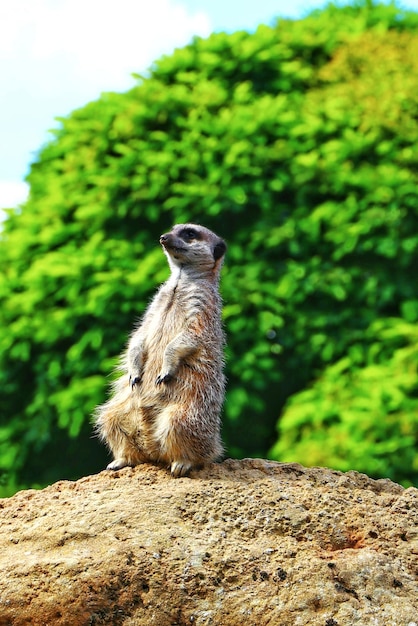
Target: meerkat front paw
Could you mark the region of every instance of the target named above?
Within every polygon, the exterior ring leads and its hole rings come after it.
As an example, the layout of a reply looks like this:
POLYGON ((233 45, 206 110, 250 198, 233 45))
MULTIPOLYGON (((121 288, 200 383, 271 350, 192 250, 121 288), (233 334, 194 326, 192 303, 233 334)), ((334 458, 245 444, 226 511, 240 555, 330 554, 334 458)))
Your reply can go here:
POLYGON ((189 463, 184 461, 175 461, 171 463, 171 468, 170 468, 172 476, 176 478, 185 476, 189 473, 193 466, 189 463))
POLYGON ((134 390, 135 385, 139 385, 139 384, 141 381, 141 377, 140 375, 136 375, 133 373, 132 372, 129 376, 129 383, 132 390, 134 390))
POLYGON ((168 373, 160 373, 157 377, 155 383, 158 386, 162 384, 163 383, 168 383, 173 379, 173 375, 167 372, 168 373))

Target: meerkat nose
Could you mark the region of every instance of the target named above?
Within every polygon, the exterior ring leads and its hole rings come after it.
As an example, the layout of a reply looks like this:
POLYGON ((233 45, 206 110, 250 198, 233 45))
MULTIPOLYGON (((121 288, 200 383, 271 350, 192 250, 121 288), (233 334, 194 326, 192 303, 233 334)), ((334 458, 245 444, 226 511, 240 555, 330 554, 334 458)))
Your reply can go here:
POLYGON ((166 234, 162 234, 164 235, 161 235, 159 240, 160 242, 160 244, 162 244, 166 242, 168 238, 168 235, 166 234))

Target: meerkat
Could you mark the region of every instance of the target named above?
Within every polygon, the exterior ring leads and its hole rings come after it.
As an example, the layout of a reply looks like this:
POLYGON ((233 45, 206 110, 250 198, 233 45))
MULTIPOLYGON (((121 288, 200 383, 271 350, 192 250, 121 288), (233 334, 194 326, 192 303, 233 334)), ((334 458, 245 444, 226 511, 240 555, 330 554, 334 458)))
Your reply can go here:
POLYGON ((221 319, 222 304, 219 289, 220 272, 226 249, 224 240, 203 226, 191 224, 178 224, 169 232, 160 236, 160 243, 167 258, 171 271, 169 279, 160 287, 146 311, 141 322, 130 338, 127 349, 122 356, 119 369, 122 373, 113 385, 113 394, 109 401, 96 410, 95 422, 99 437, 106 442, 115 458, 106 468, 114 470, 147 462, 168 465, 174 477, 184 476, 192 469, 218 459, 223 451, 220 433, 220 417, 225 391, 223 364, 224 334, 221 319))

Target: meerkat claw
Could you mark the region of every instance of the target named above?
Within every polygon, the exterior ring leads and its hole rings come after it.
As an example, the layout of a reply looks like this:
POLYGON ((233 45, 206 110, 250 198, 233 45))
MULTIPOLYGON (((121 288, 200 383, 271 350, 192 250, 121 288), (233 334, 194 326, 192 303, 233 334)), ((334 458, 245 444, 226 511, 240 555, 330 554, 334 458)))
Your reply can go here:
POLYGON ((174 377, 170 374, 160 374, 156 379, 155 384, 158 386, 162 384, 162 383, 166 383, 170 382, 173 378, 174 377))
POLYGON ((132 390, 134 389, 135 385, 139 384, 141 380, 142 379, 138 376, 130 376, 129 379, 129 383, 130 385, 132 390))
POLYGON ((173 477, 181 477, 185 476, 189 473, 192 468, 192 466, 190 463, 178 461, 173 461, 175 462, 172 462, 170 470, 173 477))
POLYGON ((113 461, 107 465, 106 469, 115 471, 132 465, 129 462, 122 458, 118 458, 113 461))

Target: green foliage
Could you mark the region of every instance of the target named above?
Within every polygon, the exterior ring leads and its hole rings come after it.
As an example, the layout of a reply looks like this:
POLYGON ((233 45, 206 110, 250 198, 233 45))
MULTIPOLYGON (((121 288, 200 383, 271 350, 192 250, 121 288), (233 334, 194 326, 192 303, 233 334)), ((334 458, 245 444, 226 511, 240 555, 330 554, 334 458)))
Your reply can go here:
MULTIPOLYGON (((125 94, 107 94, 62 120, 53 140, 42 149, 29 174, 30 198, 20 210, 10 211, 0 239, 0 465, 10 489, 98 470, 105 462, 105 452, 91 437, 89 418, 94 407, 105 399, 110 373, 136 319, 140 316, 155 288, 169 274, 157 238, 175 222, 199 221, 226 237, 230 246, 222 281, 225 326, 228 334, 228 395, 225 409, 224 436, 230 455, 264 455, 275 442, 276 419, 285 405, 280 435, 301 454, 302 463, 317 462, 309 442, 319 436, 312 415, 324 415, 321 385, 336 384, 335 397, 345 407, 366 389, 374 371, 386 376, 406 357, 402 349, 413 345, 412 338, 388 351, 384 330, 392 318, 395 329, 417 322, 416 259, 418 244, 418 152, 418 16, 395 8, 366 2, 345 8, 331 6, 298 22, 280 20, 275 28, 260 26, 255 33, 213 34, 159 60, 138 85, 125 94), (294 433, 299 402, 302 420, 311 416, 312 427, 294 433), (372 361, 381 342, 382 358, 372 361), (355 387, 347 387, 348 376, 355 380, 355 387)), ((340 410, 341 431, 351 437, 341 451, 323 445, 322 464, 352 467, 401 480, 416 480, 416 429, 405 430, 414 401, 412 368, 408 382, 393 377, 394 392, 404 395, 389 417, 386 431, 371 418, 387 410, 377 391, 369 396, 375 411, 369 415, 369 449, 388 436, 366 466, 367 451, 360 452, 340 410)), ((285 452, 280 440, 273 450, 279 459, 285 452)), ((332 437, 327 426, 321 436, 332 437)))
POLYGON ((374 476, 387 476, 393 479, 401 476, 406 483, 412 483, 418 472, 418 457, 416 450, 418 435, 418 398, 417 391, 418 369, 418 327, 398 319, 387 319, 374 322, 365 335, 363 343, 351 346, 345 357, 327 367, 319 379, 308 389, 295 394, 289 401, 279 424, 280 437, 271 454, 285 461, 297 461, 312 465, 330 465, 344 470, 357 469, 374 476))

